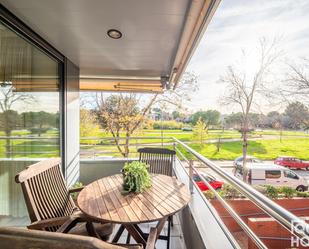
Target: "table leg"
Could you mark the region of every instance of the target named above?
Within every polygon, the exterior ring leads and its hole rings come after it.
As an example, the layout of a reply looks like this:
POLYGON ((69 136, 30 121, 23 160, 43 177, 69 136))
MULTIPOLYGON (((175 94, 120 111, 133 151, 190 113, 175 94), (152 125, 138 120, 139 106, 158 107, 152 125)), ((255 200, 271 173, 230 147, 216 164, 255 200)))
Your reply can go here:
POLYGON ((146 241, 143 236, 134 225, 128 224, 124 224, 124 226, 127 230, 128 232, 133 238, 137 243, 139 243, 143 244, 144 248, 146 245, 146 241))
POLYGON ((166 217, 162 218, 164 219, 159 220, 159 221, 156 227, 157 231, 157 240, 159 237, 161 232, 164 227, 165 223, 166 222, 168 218, 166 217))

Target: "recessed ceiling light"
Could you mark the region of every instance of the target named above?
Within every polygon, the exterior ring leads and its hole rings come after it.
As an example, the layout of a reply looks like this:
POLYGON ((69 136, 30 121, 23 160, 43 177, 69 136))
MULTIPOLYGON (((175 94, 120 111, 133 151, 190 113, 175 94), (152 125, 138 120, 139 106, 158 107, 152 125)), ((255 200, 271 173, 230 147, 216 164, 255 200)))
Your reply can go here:
POLYGON ((122 33, 118 30, 114 29, 111 29, 107 31, 107 34, 110 38, 115 39, 120 39, 122 37, 122 33))

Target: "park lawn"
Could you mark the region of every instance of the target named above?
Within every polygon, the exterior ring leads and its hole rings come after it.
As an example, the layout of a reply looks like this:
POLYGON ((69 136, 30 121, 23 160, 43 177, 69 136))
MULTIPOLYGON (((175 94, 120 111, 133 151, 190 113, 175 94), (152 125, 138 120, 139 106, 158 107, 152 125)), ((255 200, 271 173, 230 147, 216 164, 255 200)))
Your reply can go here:
MULTIPOLYGON (((35 158, 54 157, 58 157, 60 154, 59 149, 58 140, 50 139, 52 140, 30 140, 26 138, 24 139, 19 139, 17 140, 11 139, 11 152, 12 152, 11 156, 14 158, 21 158, 25 157, 30 158, 35 158)), ((6 156, 5 145, 5 140, 0 140, 0 158, 5 158, 6 156)))
MULTIPOLYGON (((265 140, 249 141, 248 152, 249 155, 252 155, 263 160, 272 160, 281 155, 294 156, 301 159, 305 160, 309 160, 309 139, 304 138, 302 139, 285 139, 281 142, 278 140, 265 140)), ((205 144, 203 145, 195 144, 188 145, 204 156, 210 159, 223 160, 233 160, 242 154, 242 141, 237 141, 235 142, 226 142, 222 143, 221 148, 219 152, 217 152, 216 144, 205 144)), ((182 152, 185 152, 182 148, 182 152)))
MULTIPOLYGON (((282 130, 282 135, 285 136, 308 136, 309 138, 309 133, 304 131, 290 131, 284 130, 283 132, 282 130)), ((251 132, 251 134, 260 135, 275 135, 280 136, 280 130, 265 130, 261 131, 255 131, 251 132)))

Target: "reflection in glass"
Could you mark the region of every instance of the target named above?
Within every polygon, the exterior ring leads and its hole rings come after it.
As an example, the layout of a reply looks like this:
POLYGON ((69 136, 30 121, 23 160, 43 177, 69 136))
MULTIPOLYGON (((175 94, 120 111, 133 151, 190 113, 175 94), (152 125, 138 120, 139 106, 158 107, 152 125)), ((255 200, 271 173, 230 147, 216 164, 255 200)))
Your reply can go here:
POLYGON ((26 167, 43 158, 59 156, 59 81, 58 62, 25 40, 17 34, 0 23, 0 226, 5 225, 10 225, 19 226, 24 225, 28 218, 24 202, 19 185, 14 182, 15 175, 26 167))

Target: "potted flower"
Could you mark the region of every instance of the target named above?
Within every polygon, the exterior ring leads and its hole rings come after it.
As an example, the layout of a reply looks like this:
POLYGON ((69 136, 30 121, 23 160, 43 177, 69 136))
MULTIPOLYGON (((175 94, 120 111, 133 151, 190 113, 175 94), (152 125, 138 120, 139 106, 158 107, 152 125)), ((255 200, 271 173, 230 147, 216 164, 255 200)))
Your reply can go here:
POLYGON ((137 161, 134 161, 130 163, 125 163, 125 164, 122 170, 123 176, 123 188, 125 192, 141 192, 151 186, 151 179, 149 174, 148 169, 149 166, 145 163, 137 161))

